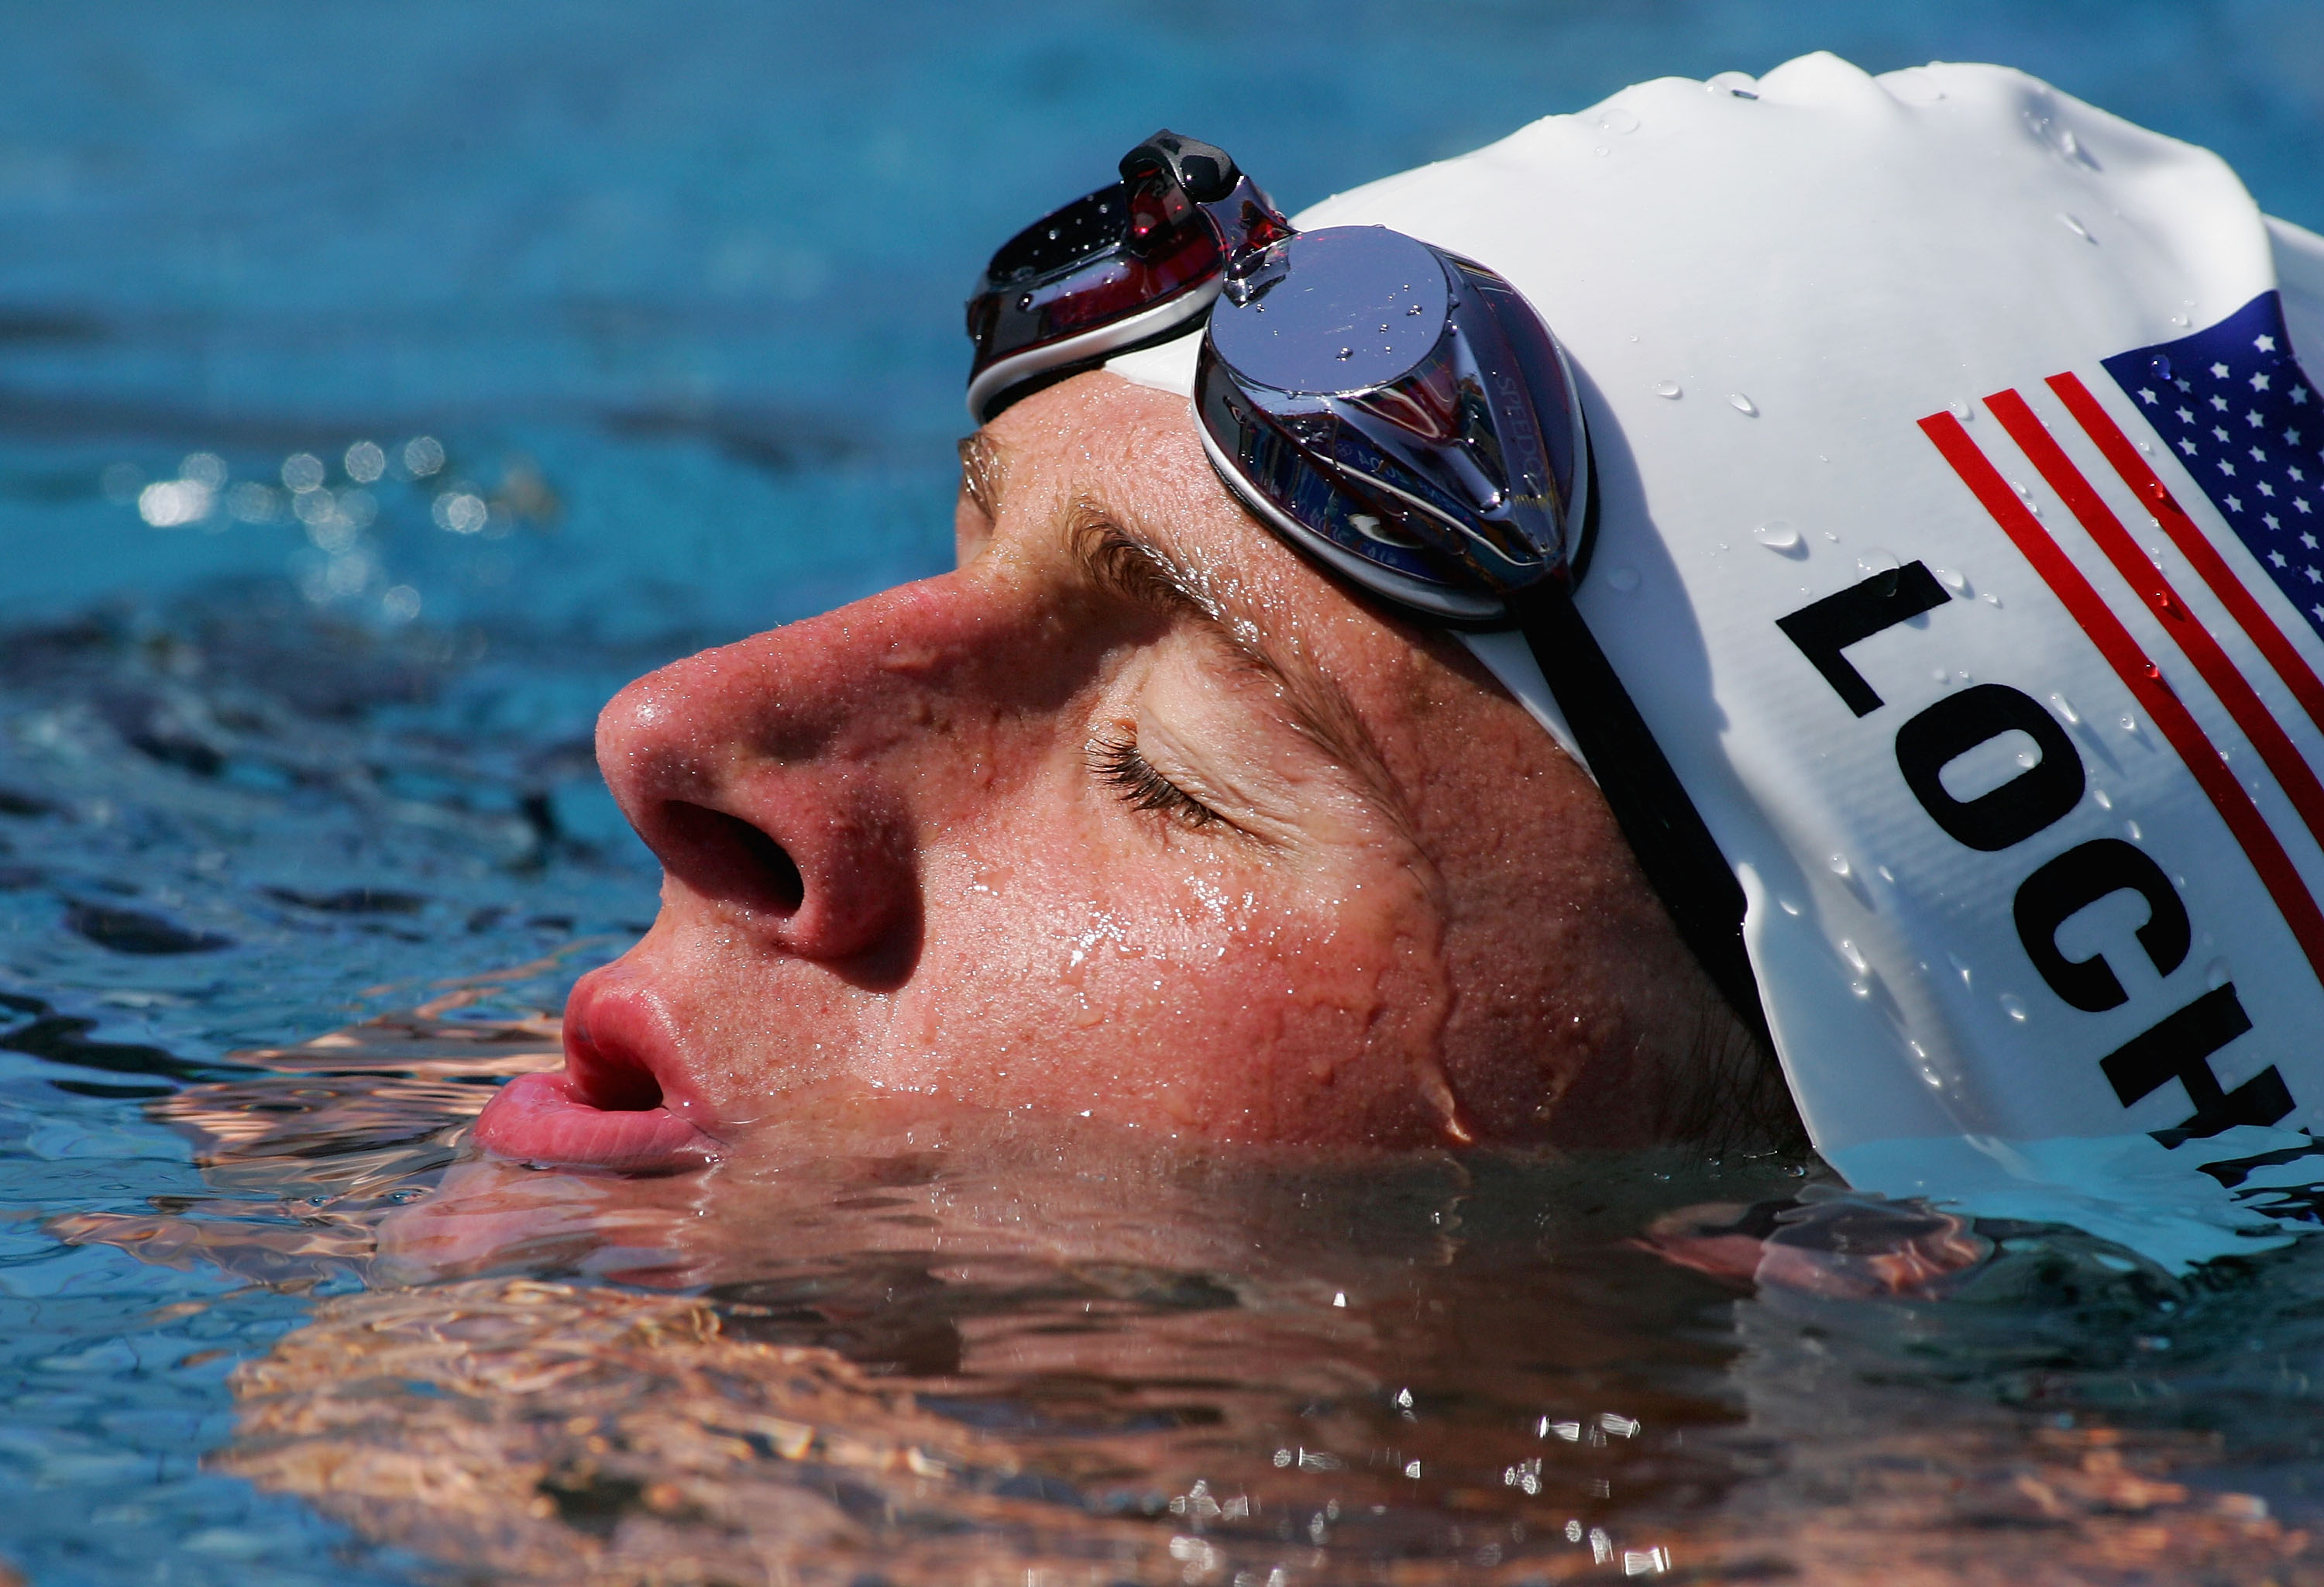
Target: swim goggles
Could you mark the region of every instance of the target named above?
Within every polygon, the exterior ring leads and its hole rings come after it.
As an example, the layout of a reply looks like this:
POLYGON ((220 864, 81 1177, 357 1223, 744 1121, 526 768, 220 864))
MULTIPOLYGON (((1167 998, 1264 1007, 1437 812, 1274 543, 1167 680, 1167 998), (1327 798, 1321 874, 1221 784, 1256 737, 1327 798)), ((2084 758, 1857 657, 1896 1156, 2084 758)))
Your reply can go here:
POLYGON ((1649 881, 1720 991, 1763 1038, 1766 1027, 1740 933, 1745 898, 1728 864, 1570 597, 1586 568, 1594 515, 1587 430, 1577 388, 1563 351, 1534 309, 1507 280, 1478 263, 1382 226, 1296 230, 1224 151, 1164 130, 1122 157, 1120 180, 1038 220, 994 253, 966 308, 974 354, 967 401, 980 424, 1023 396, 1127 352, 1204 328, 1194 403, 1209 460, 1233 495, 1282 539, 1362 590, 1439 626, 1520 632, 1649 881))

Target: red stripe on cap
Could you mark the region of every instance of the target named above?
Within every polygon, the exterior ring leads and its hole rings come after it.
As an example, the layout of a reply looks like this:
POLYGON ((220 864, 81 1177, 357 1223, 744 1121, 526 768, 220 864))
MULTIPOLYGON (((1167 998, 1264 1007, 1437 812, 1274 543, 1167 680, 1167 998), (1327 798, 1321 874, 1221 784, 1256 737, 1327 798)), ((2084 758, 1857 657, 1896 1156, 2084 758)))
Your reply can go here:
POLYGON ((2227 770, 2215 747, 2126 630, 1950 412, 1939 411, 1918 421, 1945 459, 2054 593, 2177 752, 2246 853, 2319 978, 2324 983, 2324 916, 2256 806, 2227 770))
POLYGON ((2200 577, 2255 645, 2319 728, 2324 728, 2324 682, 2300 655, 2292 642, 2268 616, 2246 583, 2234 573, 2209 538, 2196 526, 2145 459, 2077 376, 2070 373, 2052 376, 2047 383, 2135 494, 2151 512, 2200 577))
POLYGON ((2018 392, 2011 389, 1987 396, 1985 404, 2089 534, 2116 569, 2160 619, 2165 632, 2189 659, 2261 756, 2310 832, 2324 843, 2324 785, 2206 626, 2189 608, 2018 392))

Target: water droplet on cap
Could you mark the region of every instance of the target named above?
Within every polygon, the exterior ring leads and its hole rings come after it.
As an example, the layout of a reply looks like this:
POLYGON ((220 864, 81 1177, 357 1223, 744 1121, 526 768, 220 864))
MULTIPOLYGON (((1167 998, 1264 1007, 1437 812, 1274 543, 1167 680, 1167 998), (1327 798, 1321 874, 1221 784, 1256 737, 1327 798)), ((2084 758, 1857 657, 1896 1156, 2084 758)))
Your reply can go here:
POLYGON ((1652 389, 1655 395, 1667 399, 1675 400, 1682 396, 1682 389, 1679 383, 1674 381, 1665 380, 1655 383, 1652 389))
POLYGON ((1788 552, 1802 546, 1802 537, 1798 530, 1785 520, 1773 520, 1758 526, 1752 533, 1759 544, 1779 552, 1788 552))
POLYGON ((1972 419, 1973 411, 1966 401, 1956 400, 1948 403, 1948 411, 1959 420, 1966 422, 1972 419))
POLYGON ((1827 860, 1828 868, 1836 875, 1844 878, 1849 877, 1852 873, 1849 863, 1844 854, 1833 853, 1827 860))
POLYGON ((1758 411, 1753 402, 1746 394, 1738 392, 1730 392, 1728 401, 1736 410, 1748 416, 1757 416, 1758 411))
POLYGON ((2091 797, 2094 803, 2101 809, 2110 810, 2112 807, 2111 796, 2103 789, 2092 789, 2091 797))
POLYGON ((2156 379, 2168 380, 2172 377, 2172 366, 2169 357, 2158 352, 2149 361, 2149 371, 2156 379))
POLYGON ((2062 693, 2053 692, 2049 697, 2061 717, 2070 725, 2078 725, 2080 721, 2080 716, 2062 693))
POLYGON ((2001 1008, 2014 1022, 2024 1023, 2027 1018, 2027 1011, 2024 1001, 2015 995, 2005 993, 1998 999, 2001 1008))
POLYGON ((1336 358, 1341 361, 1345 361, 1351 359, 1352 355, 1352 348, 1343 346, 1337 352, 1336 358))
POLYGON ((2228 961, 2224 956, 2212 959, 2206 968, 2206 982, 2210 989, 2216 990, 2226 985, 2231 978, 2231 972, 2228 961))
POLYGON ((1637 130, 1640 124, 1639 119, 1636 114, 1622 106, 1614 106, 1608 109, 1599 119, 1598 125, 1604 131, 1618 135, 1625 135, 1637 130))
POLYGON ((1736 70, 1727 70, 1715 74, 1705 81, 1706 90, 1714 93, 1721 93, 1741 99, 1755 100, 1758 97, 1755 78, 1748 74, 1736 70))
POLYGON ((2072 233, 2086 241, 2095 243, 2096 240, 2083 224, 2072 215, 2061 212, 2057 218, 2072 233))
POLYGON ((1626 593, 1635 590, 1640 582, 1640 575, 1636 567, 1625 564, 1609 568, 1607 575, 1607 583, 1612 589, 1626 593))

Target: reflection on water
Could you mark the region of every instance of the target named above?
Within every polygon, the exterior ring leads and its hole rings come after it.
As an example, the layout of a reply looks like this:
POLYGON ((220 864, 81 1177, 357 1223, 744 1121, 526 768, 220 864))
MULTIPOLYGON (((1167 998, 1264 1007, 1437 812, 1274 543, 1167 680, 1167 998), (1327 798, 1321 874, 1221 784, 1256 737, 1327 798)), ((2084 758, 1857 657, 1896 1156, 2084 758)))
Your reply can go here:
POLYGON ((297 1288, 362 1277, 233 1375, 235 1428, 209 1467, 308 1500, 372 1541, 456 1565, 464 1580, 559 1582, 1519 1582, 1591 1576, 1839 1581, 2310 1581, 2308 1398, 2324 1268, 2305 1246, 2180 1283, 2068 1232, 1956 1225, 1842 1196, 1802 1162, 1434 1155, 1321 1162, 835 1091, 797 1096, 770 1139, 706 1172, 645 1180, 530 1170, 459 1155, 460 1135, 498 1078, 555 1062, 553 1021, 459 1022, 439 1006, 238 1058, 248 1069, 147 1104, 192 1141, 210 1193, 132 1214, 67 1216, 56 1232, 297 1288), (1972 1246, 1966 1274, 1877 1265, 1932 1239, 1972 1246), (1757 1290, 1717 1278, 1740 1240, 1762 1252, 1757 1290))

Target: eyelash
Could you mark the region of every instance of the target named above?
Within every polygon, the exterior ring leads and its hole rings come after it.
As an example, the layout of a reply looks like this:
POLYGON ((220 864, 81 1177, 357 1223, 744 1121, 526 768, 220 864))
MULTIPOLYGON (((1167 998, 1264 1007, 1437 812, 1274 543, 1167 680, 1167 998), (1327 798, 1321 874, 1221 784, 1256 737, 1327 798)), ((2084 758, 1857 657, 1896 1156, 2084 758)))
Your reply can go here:
POLYGON ((1093 773, 1135 811, 1160 811, 1194 829, 1222 823, 1224 818, 1158 772, 1139 752, 1134 737, 1120 730, 1094 736, 1088 748, 1089 763, 1093 773))

